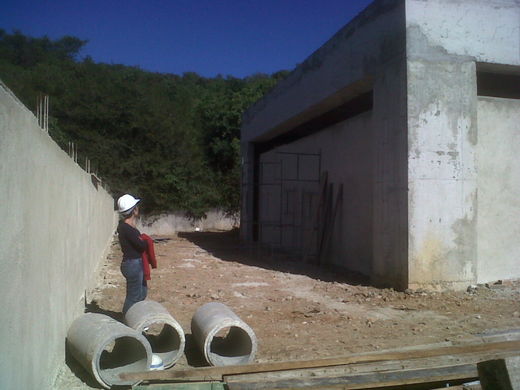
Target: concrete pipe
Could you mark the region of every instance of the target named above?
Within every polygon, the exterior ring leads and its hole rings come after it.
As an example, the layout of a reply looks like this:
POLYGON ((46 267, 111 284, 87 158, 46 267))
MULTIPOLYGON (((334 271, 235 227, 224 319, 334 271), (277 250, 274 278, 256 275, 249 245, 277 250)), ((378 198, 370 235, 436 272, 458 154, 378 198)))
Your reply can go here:
POLYGON ((134 385, 140 381, 124 381, 119 378, 120 373, 142 372, 149 369, 152 357, 152 351, 149 343, 144 336, 121 323, 105 315, 93 313, 87 313, 76 319, 69 328, 67 335, 67 342, 70 353, 103 387, 108 388, 114 385, 134 385))
POLYGON ((183 330, 179 323, 175 320, 164 306, 157 302, 149 300, 145 300, 134 304, 127 312, 125 316, 125 322, 127 325, 140 333, 143 333, 150 343, 153 354, 157 355, 162 359, 165 369, 174 365, 183 355, 185 346, 185 335, 183 330))
POLYGON ((228 307, 222 303, 214 302, 210 302, 200 307, 196 312, 191 321, 191 330, 194 338, 203 352, 205 358, 210 365, 217 366, 223 366, 249 363, 253 361, 257 350, 257 339, 252 329, 245 323, 228 307))

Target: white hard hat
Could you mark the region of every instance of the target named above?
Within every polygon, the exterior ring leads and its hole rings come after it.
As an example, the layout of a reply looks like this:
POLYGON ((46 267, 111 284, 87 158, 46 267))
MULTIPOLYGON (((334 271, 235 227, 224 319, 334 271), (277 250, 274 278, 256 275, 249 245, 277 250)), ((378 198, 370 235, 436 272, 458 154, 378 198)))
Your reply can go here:
POLYGON ((131 195, 129 194, 125 194, 119 198, 117 202, 118 208, 119 213, 124 213, 131 210, 139 201, 140 203, 140 199, 135 198, 131 195))

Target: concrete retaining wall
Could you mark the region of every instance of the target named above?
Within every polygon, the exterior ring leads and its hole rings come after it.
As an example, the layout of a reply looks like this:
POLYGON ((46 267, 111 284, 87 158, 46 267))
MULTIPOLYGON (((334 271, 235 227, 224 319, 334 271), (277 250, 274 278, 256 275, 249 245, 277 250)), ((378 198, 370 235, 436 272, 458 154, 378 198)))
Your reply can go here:
POLYGON ((198 229, 201 231, 228 230, 239 226, 239 218, 233 218, 218 210, 214 210, 207 213, 206 218, 197 220, 192 220, 182 213, 172 214, 168 214, 145 218, 139 221, 137 226, 140 231, 149 235, 171 235, 180 232, 189 232, 198 229))
POLYGON ((94 186, 90 176, 69 158, 46 133, 39 128, 34 115, 0 82, 0 221, 0 272, 2 279, 0 286, 0 305, 2 312, 0 319, 0 389, 50 389, 59 364, 64 361, 65 339, 68 327, 83 308, 82 297, 94 279, 96 267, 107 249, 113 233, 116 221, 111 197, 103 188, 94 186))

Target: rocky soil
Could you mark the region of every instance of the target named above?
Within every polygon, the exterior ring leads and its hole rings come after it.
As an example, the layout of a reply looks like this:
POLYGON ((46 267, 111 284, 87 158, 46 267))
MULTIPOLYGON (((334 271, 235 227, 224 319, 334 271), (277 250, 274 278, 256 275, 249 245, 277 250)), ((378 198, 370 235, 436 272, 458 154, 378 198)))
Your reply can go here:
MULTIPOLYGON (((205 365, 190 336, 190 321, 197 308, 210 301, 222 302, 234 310, 254 331, 258 339, 256 362, 269 362, 339 356, 354 352, 362 352, 441 342, 457 343, 471 339, 478 340, 480 334, 520 328, 520 281, 498 281, 489 285, 473 286, 462 292, 396 291, 392 289, 380 289, 367 285, 362 278, 316 267, 278 254, 241 245, 235 231, 227 232, 198 232, 158 237, 155 247, 159 265, 152 273, 148 298, 162 303, 182 326, 187 336, 186 356, 171 369, 205 365)), ((125 282, 119 270, 121 254, 118 244, 114 241, 111 252, 100 269, 98 287, 89 293, 87 310, 104 313, 120 320, 125 293, 125 282)), ((84 389, 100 387, 69 358, 57 380, 56 389, 84 389)))

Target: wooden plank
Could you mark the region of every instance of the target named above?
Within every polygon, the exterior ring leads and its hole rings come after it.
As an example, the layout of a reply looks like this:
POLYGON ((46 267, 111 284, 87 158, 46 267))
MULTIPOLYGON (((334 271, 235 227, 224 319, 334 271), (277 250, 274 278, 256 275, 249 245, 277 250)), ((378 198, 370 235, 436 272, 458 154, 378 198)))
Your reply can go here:
MULTIPOLYGON (((473 384, 469 385, 463 385, 451 386, 450 385, 449 390, 482 390, 482 387, 478 384, 473 384)), ((432 389, 430 390, 446 390, 446 386, 443 386, 443 387, 432 389)))
MULTIPOLYGON (((314 217, 312 221, 311 227, 311 231, 316 230, 317 237, 316 238, 316 246, 318 247, 312 248, 314 253, 316 250, 316 256, 320 255, 319 254, 319 249, 321 233, 323 227, 321 223, 323 210, 324 208, 328 182, 328 172, 324 171, 320 177, 320 189, 319 193, 318 206, 314 217)), ((302 255, 304 263, 309 261, 309 251, 310 240, 305 240, 303 244, 303 251, 302 255)))
POLYGON ((138 373, 120 373, 121 380, 178 380, 193 381, 198 380, 205 381, 210 380, 221 381, 223 376, 252 373, 289 370, 336 366, 351 364, 395 360, 414 359, 448 355, 488 353, 497 353, 511 351, 520 351, 520 341, 505 341, 507 342, 485 343, 473 345, 454 346, 428 349, 377 353, 377 352, 347 355, 348 356, 315 360, 280 362, 246 365, 215 367, 206 367, 181 370, 149 371, 138 373))
POLYGON ((446 382, 456 380, 473 380, 478 378, 478 373, 475 364, 445 367, 434 369, 402 370, 389 372, 375 373, 347 376, 334 377, 300 378, 270 381, 250 382, 242 382, 228 383, 229 390, 256 390, 279 389, 295 389, 308 387, 313 389, 326 388, 357 389, 363 389, 379 387, 398 386, 417 384, 424 384, 442 382, 446 382))
MULTIPOLYGON (((324 231, 323 239, 320 248, 318 260, 319 264, 323 263, 323 256, 325 255, 330 243, 330 241, 334 232, 334 228, 336 223, 336 217, 341 206, 343 202, 343 183, 341 183, 339 187, 337 195, 335 204, 330 217, 327 221, 326 229, 324 231)), ((332 193, 332 187, 331 190, 332 193)))
POLYGON ((465 364, 476 364, 482 361, 516 355, 518 351, 502 352, 494 354, 443 355, 443 356, 418 359, 404 360, 397 360, 369 363, 362 363, 339 366, 283 371, 225 376, 224 378, 227 383, 246 381, 255 382, 273 380, 302 378, 309 377, 332 377, 401 370, 422 369, 434 369, 442 367, 455 366, 465 364))
POLYGON ((334 188, 334 184, 329 182, 327 189, 324 210, 323 216, 320 222, 321 226, 321 230, 319 239, 318 256, 318 264, 321 264, 323 258, 325 241, 329 230, 330 230, 330 224, 329 222, 330 218, 330 214, 332 213, 334 188))
POLYGON ((198 382, 196 383, 187 383, 165 384, 150 384, 141 386, 141 385, 131 388, 134 390, 226 390, 224 383, 220 382, 198 382))
POLYGON ((317 231, 318 237, 318 253, 319 251, 319 247, 321 244, 321 238, 323 234, 324 224, 323 222, 325 219, 327 201, 328 187, 329 189, 328 176, 328 172, 324 171, 320 179, 320 196, 316 216, 316 220, 318 232, 317 231))
POLYGON ((491 332, 490 331, 483 333, 474 335, 481 339, 482 341, 487 342, 511 341, 516 340, 520 340, 520 329, 510 329, 506 330, 502 330, 491 332))

